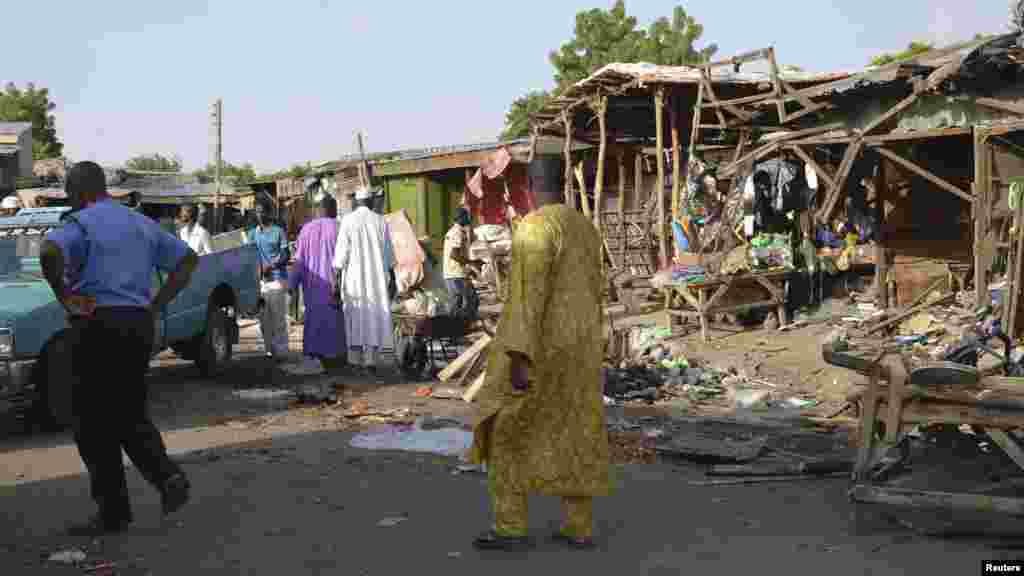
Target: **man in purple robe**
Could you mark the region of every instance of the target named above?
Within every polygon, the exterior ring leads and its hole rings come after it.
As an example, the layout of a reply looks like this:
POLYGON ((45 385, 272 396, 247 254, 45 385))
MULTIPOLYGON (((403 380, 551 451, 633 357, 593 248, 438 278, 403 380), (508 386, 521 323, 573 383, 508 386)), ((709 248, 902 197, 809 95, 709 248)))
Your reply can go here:
POLYGON ((347 364, 347 348, 343 313, 334 295, 335 273, 332 267, 338 230, 337 203, 331 195, 325 194, 317 207, 317 217, 303 225, 296 243, 295 262, 289 277, 289 289, 293 291, 301 284, 305 309, 303 339, 303 355, 320 360, 326 368, 339 368, 347 364))

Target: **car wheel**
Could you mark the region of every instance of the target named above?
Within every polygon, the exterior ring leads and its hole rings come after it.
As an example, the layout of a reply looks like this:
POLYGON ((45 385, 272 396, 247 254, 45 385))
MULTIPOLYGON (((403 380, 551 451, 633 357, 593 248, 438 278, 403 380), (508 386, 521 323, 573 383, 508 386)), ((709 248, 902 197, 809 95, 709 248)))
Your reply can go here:
POLYGON ((231 359, 233 351, 232 334, 229 323, 229 318, 223 309, 212 306, 208 308, 206 328, 199 340, 196 363, 203 377, 211 377, 219 375, 231 359))
POLYGON ((46 432, 58 432, 68 429, 73 422, 72 409, 72 389, 76 377, 71 363, 69 335, 65 332, 60 332, 47 343, 41 354, 33 375, 36 392, 30 413, 31 427, 46 432))

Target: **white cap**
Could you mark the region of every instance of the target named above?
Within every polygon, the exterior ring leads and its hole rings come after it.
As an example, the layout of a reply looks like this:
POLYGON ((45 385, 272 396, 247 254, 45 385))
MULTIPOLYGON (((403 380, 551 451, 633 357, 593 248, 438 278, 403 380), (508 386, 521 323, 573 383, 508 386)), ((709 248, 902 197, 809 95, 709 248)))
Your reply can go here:
POLYGON ((17 209, 22 207, 22 204, 19 198, 15 196, 8 196, 3 198, 2 202, 0 202, 0 208, 5 209, 17 209))
POLYGON ((365 200, 371 198, 373 195, 370 189, 366 187, 360 186, 355 192, 355 200, 365 200))

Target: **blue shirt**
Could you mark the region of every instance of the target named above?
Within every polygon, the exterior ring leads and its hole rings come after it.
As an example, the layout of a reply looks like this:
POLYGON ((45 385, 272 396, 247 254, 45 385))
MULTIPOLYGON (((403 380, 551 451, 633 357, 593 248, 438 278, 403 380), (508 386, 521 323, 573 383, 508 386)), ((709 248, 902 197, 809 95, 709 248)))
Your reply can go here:
POLYGON ((256 244, 262 266, 270 270, 270 280, 274 281, 287 279, 286 267, 288 258, 288 242, 284 230, 276 225, 268 224, 261 230, 257 228, 250 229, 246 234, 248 242, 256 244))
POLYGON ((65 260, 68 287, 76 293, 94 297, 97 307, 125 306, 132 307, 149 307, 153 294, 153 273, 157 269, 167 272, 173 271, 190 250, 184 242, 162 230, 160 225, 147 217, 112 200, 104 200, 71 215, 81 226, 68 219, 63 226, 48 233, 46 238, 61 247, 65 260))

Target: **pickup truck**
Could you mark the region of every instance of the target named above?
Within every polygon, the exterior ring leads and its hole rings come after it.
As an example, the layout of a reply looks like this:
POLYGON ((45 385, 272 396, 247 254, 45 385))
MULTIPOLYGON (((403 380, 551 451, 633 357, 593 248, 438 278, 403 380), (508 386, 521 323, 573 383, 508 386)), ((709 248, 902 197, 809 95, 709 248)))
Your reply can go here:
MULTIPOLYGON (((41 424, 47 428, 64 428, 70 421, 70 389, 75 376, 68 357, 68 326, 65 313, 43 277, 38 255, 46 232, 64 225, 63 215, 71 209, 66 207, 22 209, 16 216, 0 218, 0 413, 14 413, 24 417, 30 426, 41 424)), ((194 361, 203 375, 211 377, 218 375, 230 361, 239 337, 237 317, 255 315, 260 301, 258 254, 254 245, 241 245, 237 242, 225 242, 220 250, 202 256, 188 286, 163 310, 157 323, 153 355, 169 348, 184 359, 194 361)), ((153 272, 153 293, 165 282, 165 274, 153 272)))

